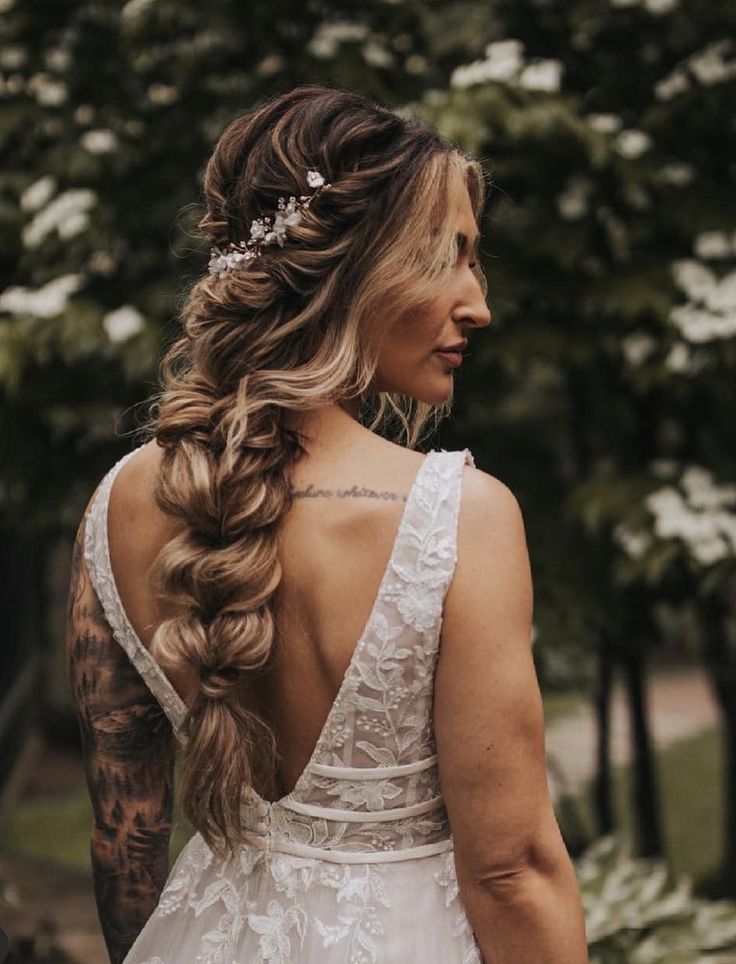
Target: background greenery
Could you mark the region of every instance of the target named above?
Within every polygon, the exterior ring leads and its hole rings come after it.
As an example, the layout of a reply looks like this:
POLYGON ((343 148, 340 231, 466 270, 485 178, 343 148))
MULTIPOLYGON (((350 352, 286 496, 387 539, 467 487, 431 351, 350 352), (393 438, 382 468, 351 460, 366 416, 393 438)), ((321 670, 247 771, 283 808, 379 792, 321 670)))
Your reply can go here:
MULTIPOLYGON (((523 507, 535 580, 535 659, 546 696, 577 692, 594 701, 600 738, 596 778, 585 799, 588 832, 570 844, 577 851, 620 828, 629 832, 635 853, 700 875, 708 852, 710 894, 736 897, 736 441, 733 417, 736 319, 735 2, 694 0, 366 0, 362 3, 275 0, 246 7, 234 0, 133 0, 122 2, 0 0, 0 134, 5 151, 0 186, 0 438, 0 552, 10 574, 1 598, 10 629, 1 695, 7 702, 29 654, 38 655, 38 696, 47 732, 74 732, 58 678, 61 621, 53 607, 80 512, 103 471, 128 448, 140 404, 155 386, 155 362, 174 329, 182 290, 206 265, 209 250, 195 230, 201 173, 212 144, 228 121, 251 105, 301 82, 323 82, 364 92, 392 108, 421 117, 485 163, 494 183, 482 228, 482 250, 494 322, 458 375, 456 413, 443 429, 442 446, 472 448, 478 464, 510 485, 523 507), (657 762, 649 729, 646 697, 649 666, 670 652, 686 653, 706 667, 722 720, 696 752, 680 746, 657 762), (632 721, 632 765, 625 789, 611 764, 608 739, 612 684, 618 678, 627 689, 632 721), (700 821, 718 834, 704 849, 697 844, 700 821)), ((70 800, 69 820, 85 822, 77 800, 70 800)), ((2 752, 17 756, 18 736, 2 752)))

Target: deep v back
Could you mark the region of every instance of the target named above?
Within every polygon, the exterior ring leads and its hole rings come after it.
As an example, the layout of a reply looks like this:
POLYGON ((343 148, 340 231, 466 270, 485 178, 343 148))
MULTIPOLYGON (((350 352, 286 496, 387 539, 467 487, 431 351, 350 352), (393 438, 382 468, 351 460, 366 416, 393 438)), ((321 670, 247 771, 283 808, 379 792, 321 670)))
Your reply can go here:
MULTIPOLYGON (((468 449, 450 452, 431 450, 423 460, 412 482, 376 597, 313 750, 292 791, 271 804, 249 789, 244 795, 244 820, 271 841, 275 833, 292 846, 312 847, 315 818, 319 824, 339 818, 351 829, 339 831, 330 848, 348 845, 362 849, 359 829, 368 812, 389 830, 388 821, 421 818, 423 836, 431 836, 432 820, 427 816, 435 810, 436 844, 442 842, 441 800, 436 783, 434 741, 431 725, 431 698, 443 601, 456 562, 456 531, 462 465, 474 462, 468 449)), ((123 606, 111 567, 107 524, 110 493, 114 478, 136 449, 122 457, 104 476, 90 508, 85 534, 85 557, 95 591, 115 636, 163 708, 180 742, 187 706, 135 632, 123 606)), ((398 838, 407 846, 414 838, 408 831, 398 838)), ((319 832, 321 845, 330 842, 330 833, 319 832)))

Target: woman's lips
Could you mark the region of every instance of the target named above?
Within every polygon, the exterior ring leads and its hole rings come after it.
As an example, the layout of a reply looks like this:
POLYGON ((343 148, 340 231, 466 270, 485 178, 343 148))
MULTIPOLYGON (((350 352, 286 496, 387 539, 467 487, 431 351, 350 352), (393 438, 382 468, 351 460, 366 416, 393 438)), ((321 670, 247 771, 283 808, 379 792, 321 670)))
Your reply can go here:
POLYGON ((451 366, 456 367, 460 366, 462 363, 462 353, 459 351, 446 351, 438 350, 436 353, 444 358, 451 366))

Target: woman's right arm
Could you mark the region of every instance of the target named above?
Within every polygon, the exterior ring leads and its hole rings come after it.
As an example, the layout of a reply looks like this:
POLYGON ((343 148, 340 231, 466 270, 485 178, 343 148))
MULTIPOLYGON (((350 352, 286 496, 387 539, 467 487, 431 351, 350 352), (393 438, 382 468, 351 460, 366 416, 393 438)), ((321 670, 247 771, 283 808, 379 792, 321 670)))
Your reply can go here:
POLYGON ((79 723, 85 772, 93 813, 90 843, 90 858, 97 909, 111 964, 121 964, 141 930, 156 907, 169 872, 169 844, 172 821, 175 738, 165 714, 114 636, 91 582, 82 548, 89 507, 77 531, 72 557, 65 630, 68 677, 79 723))
POLYGON ((434 721, 441 784, 454 842, 459 891, 486 964, 589 964, 584 917, 576 876, 557 823, 547 784, 543 707, 531 651, 533 591, 523 520, 516 497, 505 485, 486 473, 469 466, 464 469, 463 492, 458 523, 458 552, 456 569, 446 597, 435 686, 434 721))

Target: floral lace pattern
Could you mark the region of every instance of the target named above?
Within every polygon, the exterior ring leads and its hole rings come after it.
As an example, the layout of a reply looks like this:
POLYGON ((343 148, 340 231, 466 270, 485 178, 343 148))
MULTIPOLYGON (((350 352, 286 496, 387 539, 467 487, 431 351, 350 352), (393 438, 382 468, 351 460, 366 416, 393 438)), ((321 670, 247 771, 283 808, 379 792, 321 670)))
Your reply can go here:
MULTIPOLYGON (((165 917, 186 910, 198 917, 209 908, 223 906, 217 928, 204 934, 197 960, 203 964, 228 964, 237 960, 238 939, 244 926, 256 934, 257 956, 250 959, 258 963, 289 964, 298 960, 309 930, 319 937, 323 948, 340 946, 350 964, 373 964, 379 960, 379 942, 384 929, 378 909, 391 907, 384 883, 385 867, 336 865, 316 859, 244 849, 237 856, 217 861, 199 836, 195 834, 182 851, 152 919, 165 917), (310 913, 307 895, 317 885, 334 896, 335 912, 328 920, 310 913), (269 874, 275 895, 262 909, 249 895, 258 871, 269 874), (199 892, 203 871, 210 869, 207 886, 199 892)), ((140 964, 164 964, 160 957, 153 957, 140 964)))
POLYGON ((463 939, 463 944, 466 948, 462 958, 462 964, 483 964, 482 959, 465 911, 460 902, 459 891, 453 852, 446 852, 440 856, 441 866, 434 876, 438 884, 445 889, 445 907, 453 909, 452 932, 453 937, 463 939))
MULTIPOLYGON (((196 833, 178 857, 155 909, 124 964, 185 964, 179 951, 173 958, 164 955, 173 922, 187 933, 186 960, 203 964, 297 964, 301 959, 368 964, 389 960, 382 955, 396 915, 406 914, 407 895, 395 883, 410 864, 422 880, 435 882, 427 926, 444 928, 443 964, 479 964, 481 960, 458 893, 450 829, 440 791, 431 710, 444 600, 456 563, 456 534, 463 465, 474 464, 470 451, 430 451, 423 460, 407 498, 394 543, 372 610, 310 759, 291 793, 272 803, 244 788, 241 814, 254 845, 241 847, 230 859, 217 859, 196 833)), ((109 493, 116 471, 132 452, 117 463, 102 481, 90 512, 85 539, 85 554, 94 586, 115 635, 178 730, 187 708, 134 632, 123 609, 111 570, 106 528, 109 493)))

